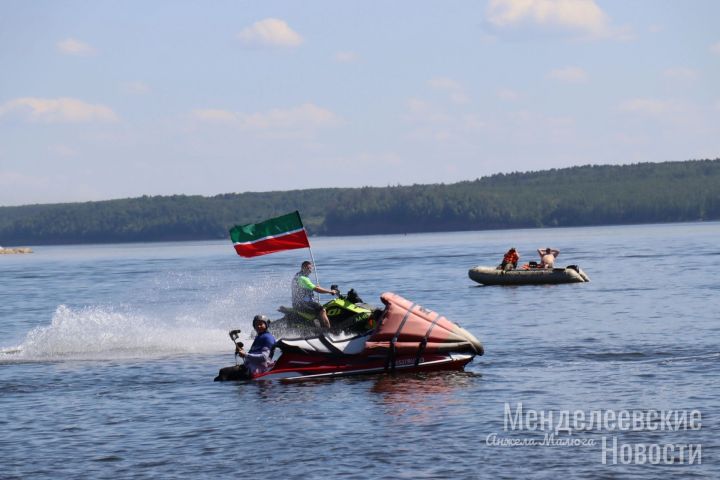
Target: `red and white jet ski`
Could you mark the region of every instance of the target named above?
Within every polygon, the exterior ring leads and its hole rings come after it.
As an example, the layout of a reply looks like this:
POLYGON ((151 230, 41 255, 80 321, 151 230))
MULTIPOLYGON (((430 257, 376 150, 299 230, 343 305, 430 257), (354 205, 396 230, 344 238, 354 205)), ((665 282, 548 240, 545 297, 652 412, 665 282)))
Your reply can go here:
POLYGON ((241 365, 222 368, 215 381, 275 379, 289 381, 336 376, 403 371, 461 370, 477 355, 483 355, 483 346, 473 335, 441 315, 393 293, 385 293, 380 297, 386 309, 374 312, 376 324, 375 328, 363 334, 344 335, 326 332, 313 337, 297 338, 283 338, 277 341, 275 348, 282 352, 272 368, 263 373, 251 374, 241 365))

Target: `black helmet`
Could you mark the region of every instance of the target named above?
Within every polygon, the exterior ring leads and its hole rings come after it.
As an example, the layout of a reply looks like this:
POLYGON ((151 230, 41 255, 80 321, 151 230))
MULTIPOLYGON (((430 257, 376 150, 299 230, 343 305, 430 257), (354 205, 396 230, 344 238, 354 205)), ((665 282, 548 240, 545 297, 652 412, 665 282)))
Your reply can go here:
POLYGON ((253 328, 257 328, 258 323, 263 322, 267 325, 269 325, 269 320, 267 316, 265 315, 259 314, 254 317, 252 322, 253 328))

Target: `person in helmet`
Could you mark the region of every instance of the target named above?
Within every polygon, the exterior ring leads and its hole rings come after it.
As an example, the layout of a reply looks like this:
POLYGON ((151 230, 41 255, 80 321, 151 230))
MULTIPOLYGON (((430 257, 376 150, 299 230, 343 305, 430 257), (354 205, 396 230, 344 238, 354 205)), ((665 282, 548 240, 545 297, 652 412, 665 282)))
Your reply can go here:
POLYGON ((313 284, 309 277, 313 269, 313 264, 309 261, 304 261, 301 265, 301 270, 294 275, 292 282, 292 304, 294 309, 304 312, 313 313, 320 319, 321 326, 325 328, 331 327, 327 313, 322 305, 315 301, 314 292, 337 295, 339 291, 326 289, 318 285, 313 284))
POLYGON ((275 337, 268 331, 268 327, 269 319, 264 315, 256 315, 253 320, 253 327, 257 334, 248 353, 241 349, 238 352, 238 356, 244 359, 244 364, 250 376, 265 372, 274 366, 272 358, 276 341, 275 337))

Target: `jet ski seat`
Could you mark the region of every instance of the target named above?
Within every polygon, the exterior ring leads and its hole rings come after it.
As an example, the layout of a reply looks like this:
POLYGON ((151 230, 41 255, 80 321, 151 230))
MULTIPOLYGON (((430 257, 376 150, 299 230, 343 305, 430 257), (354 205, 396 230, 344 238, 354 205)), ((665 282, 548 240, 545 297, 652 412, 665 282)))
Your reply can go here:
POLYGON ((370 335, 368 334, 364 334, 360 335, 354 334, 350 336, 341 334, 338 335, 327 333, 323 335, 327 341, 331 343, 335 348, 339 350, 344 354, 355 355, 361 353, 365 348, 366 341, 370 335))
POLYGON ((347 336, 343 334, 338 334, 324 333, 317 337, 308 337, 292 339, 280 339, 275 346, 285 352, 292 351, 310 354, 316 353, 325 354, 350 355, 355 355, 360 353, 364 350, 366 341, 369 336, 368 334, 347 336))

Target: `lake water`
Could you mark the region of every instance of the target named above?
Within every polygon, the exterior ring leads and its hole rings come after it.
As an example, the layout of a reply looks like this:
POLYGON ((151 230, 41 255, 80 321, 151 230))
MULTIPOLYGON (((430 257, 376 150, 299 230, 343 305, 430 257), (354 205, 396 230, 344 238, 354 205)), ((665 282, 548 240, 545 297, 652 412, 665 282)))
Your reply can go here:
POLYGON ((379 304, 379 294, 389 290, 445 315, 481 339, 487 352, 470 363, 464 372, 353 377, 294 384, 212 382, 219 368, 235 363, 227 330, 240 327, 247 342, 252 315, 263 312, 275 318, 277 305, 289 303, 289 280, 309 253, 303 249, 250 259, 237 257, 229 241, 219 242, 35 247, 33 255, 0 255, 0 479, 148 478, 433 478, 657 478, 668 475, 686 478, 719 478, 720 349, 720 223, 710 223, 478 232, 311 239, 321 285, 356 289, 367 303, 379 304), (482 287, 469 280, 467 270, 475 265, 496 265, 510 246, 518 247, 524 262, 536 259, 538 246, 559 248, 558 265, 579 264, 590 277, 591 283, 547 286, 482 287), (535 444, 551 434, 550 445, 535 444))

